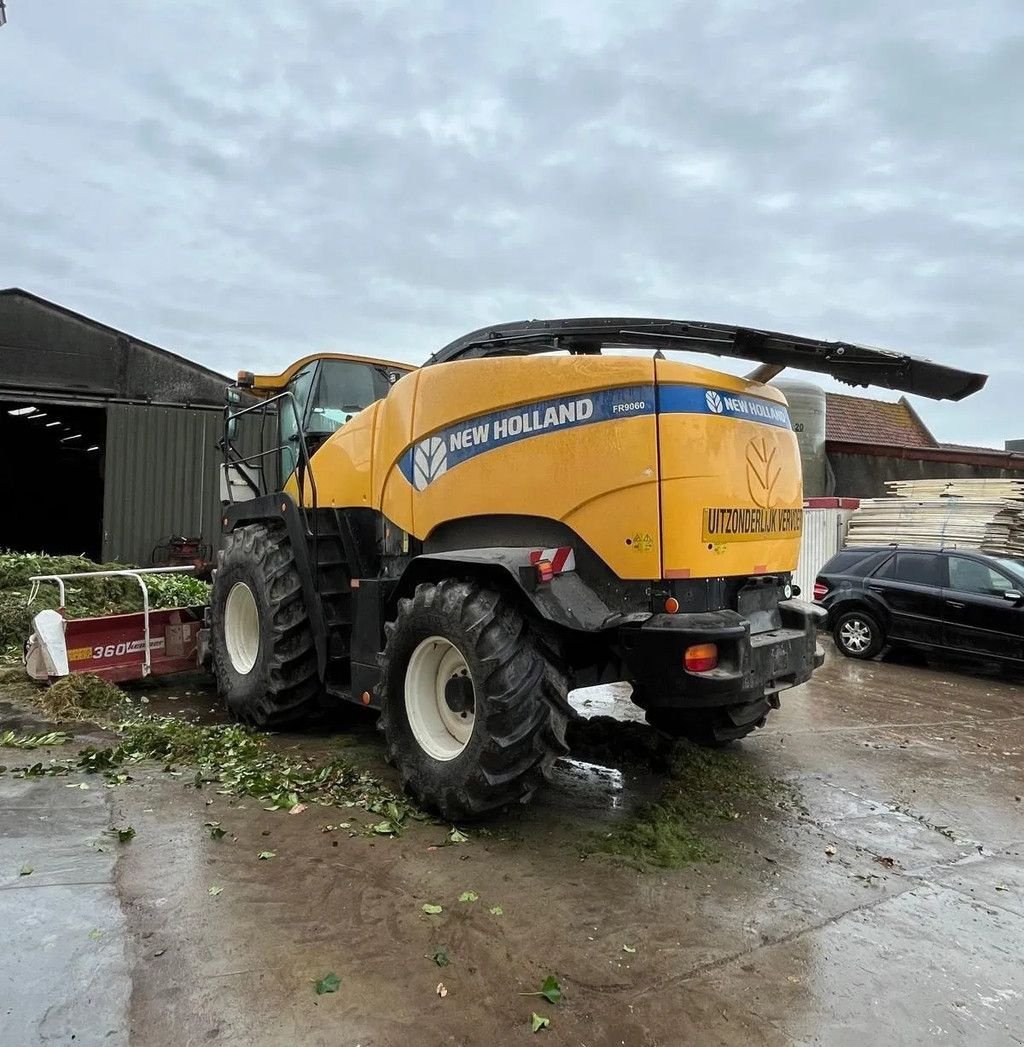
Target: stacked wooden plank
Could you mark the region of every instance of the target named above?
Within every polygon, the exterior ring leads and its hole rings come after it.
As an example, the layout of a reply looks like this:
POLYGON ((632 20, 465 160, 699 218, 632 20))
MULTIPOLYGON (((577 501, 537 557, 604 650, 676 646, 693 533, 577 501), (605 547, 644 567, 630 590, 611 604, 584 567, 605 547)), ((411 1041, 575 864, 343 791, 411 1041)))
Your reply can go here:
POLYGON ((846 542, 848 546, 886 544, 938 546, 981 549, 996 554, 1024 556, 1024 480, 980 479, 918 480, 894 481, 887 484, 892 494, 886 498, 862 500, 861 506, 852 516, 846 542))

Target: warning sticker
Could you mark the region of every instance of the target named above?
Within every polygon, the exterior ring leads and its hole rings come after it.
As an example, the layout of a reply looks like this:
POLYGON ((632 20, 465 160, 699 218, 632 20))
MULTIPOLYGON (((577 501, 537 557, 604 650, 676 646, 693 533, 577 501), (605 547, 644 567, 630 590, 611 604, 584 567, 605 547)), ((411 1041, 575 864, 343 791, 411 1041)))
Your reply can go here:
POLYGON ((703 513, 703 540, 709 542, 748 541, 762 539, 783 539, 799 537, 802 530, 803 508, 722 508, 706 508, 703 513))
POLYGON ((92 657, 92 647, 81 648, 69 649, 67 655, 69 662, 74 662, 88 660, 92 657))

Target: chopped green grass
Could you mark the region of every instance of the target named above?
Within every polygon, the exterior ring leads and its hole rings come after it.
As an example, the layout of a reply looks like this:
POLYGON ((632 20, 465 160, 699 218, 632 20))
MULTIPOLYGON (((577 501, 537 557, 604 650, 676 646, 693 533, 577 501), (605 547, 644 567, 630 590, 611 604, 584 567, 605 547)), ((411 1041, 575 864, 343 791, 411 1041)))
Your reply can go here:
POLYGON ((102 720, 105 715, 130 703, 127 695, 117 687, 91 674, 74 674, 61 678, 49 687, 36 692, 34 700, 56 723, 71 720, 102 720))
POLYGON ((674 749, 663 793, 658 800, 643 807, 623 823, 600 837, 594 845, 595 850, 620 857, 639 868, 673 868, 696 862, 718 861, 721 856, 713 828, 715 822, 740 819, 756 806, 767 804, 778 806, 794 798, 792 787, 751 768, 739 755, 706 749, 681 741, 674 749))

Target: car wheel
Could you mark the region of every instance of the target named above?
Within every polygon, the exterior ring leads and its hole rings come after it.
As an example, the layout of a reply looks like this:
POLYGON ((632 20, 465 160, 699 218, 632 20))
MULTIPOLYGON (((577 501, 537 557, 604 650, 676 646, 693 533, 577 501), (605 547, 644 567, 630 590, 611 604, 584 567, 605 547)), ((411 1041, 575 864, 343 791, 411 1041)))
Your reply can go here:
POLYGON ((885 641, 884 634, 877 620, 868 613, 858 610, 845 612, 837 619, 833 632, 834 640, 841 653, 847 657, 864 660, 874 658, 881 650, 885 641))

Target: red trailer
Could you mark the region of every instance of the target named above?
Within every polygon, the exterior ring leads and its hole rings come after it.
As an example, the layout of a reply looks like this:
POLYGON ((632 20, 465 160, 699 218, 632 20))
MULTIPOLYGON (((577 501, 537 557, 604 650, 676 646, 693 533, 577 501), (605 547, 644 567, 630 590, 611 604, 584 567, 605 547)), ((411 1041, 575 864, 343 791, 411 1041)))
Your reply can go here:
POLYGON ((60 607, 55 611, 44 611, 34 617, 35 631, 30 639, 26 656, 27 671, 34 679, 45 680, 75 673, 90 673, 114 683, 198 669, 202 661, 201 638, 203 607, 151 608, 146 575, 193 572, 195 567, 166 567, 33 576, 29 602, 30 606, 43 583, 57 584, 60 594, 60 607), (110 577, 126 577, 136 579, 142 591, 143 611, 132 613, 73 619, 66 614, 66 582, 93 580, 110 577))

